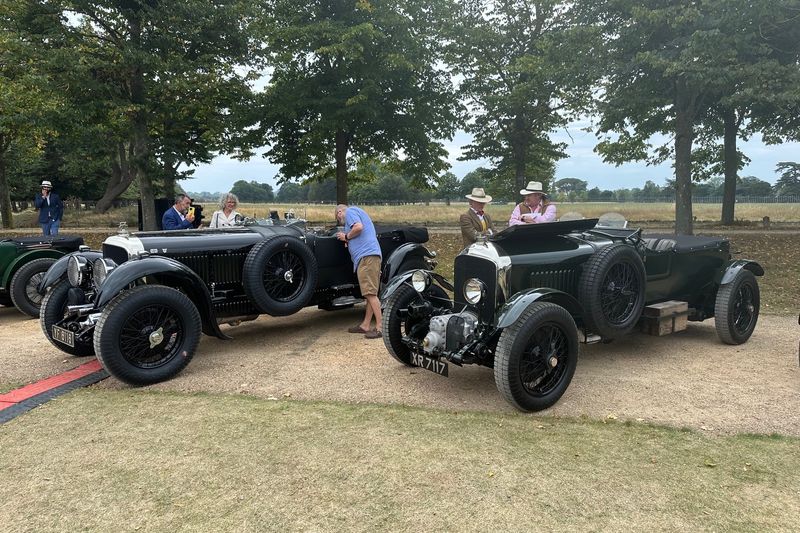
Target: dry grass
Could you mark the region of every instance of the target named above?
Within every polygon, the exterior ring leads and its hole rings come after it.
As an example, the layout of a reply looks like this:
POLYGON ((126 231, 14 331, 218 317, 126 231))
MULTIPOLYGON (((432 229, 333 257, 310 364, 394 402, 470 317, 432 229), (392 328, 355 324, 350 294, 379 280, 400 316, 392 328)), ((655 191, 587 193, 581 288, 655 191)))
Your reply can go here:
POLYGON ((246 397, 166 394, 141 391, 104 392, 84 389, 4 425, 0 431, 0 468, 5 482, 0 485, 0 522, 7 531, 141 530, 238 531, 311 531, 661 530, 798 530, 800 526, 800 458, 797 438, 744 436, 713 438, 691 432, 636 424, 426 410, 398 407, 258 400, 246 397))

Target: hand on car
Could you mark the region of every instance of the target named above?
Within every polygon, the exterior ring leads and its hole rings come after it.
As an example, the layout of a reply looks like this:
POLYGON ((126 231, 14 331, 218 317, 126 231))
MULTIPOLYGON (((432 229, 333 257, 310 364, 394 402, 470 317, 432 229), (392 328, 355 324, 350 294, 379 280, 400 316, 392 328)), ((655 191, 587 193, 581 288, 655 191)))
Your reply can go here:
POLYGON ((342 232, 337 232, 336 234, 336 238, 341 241, 346 241, 346 234, 342 232))

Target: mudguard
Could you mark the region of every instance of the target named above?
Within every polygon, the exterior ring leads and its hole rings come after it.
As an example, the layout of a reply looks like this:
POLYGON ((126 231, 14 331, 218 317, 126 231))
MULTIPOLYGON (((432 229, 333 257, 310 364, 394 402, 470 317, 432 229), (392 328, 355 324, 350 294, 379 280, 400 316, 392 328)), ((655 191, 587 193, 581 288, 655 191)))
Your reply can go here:
POLYGON ((157 275, 160 279, 168 281, 165 285, 181 288, 195 304, 201 315, 204 333, 213 336, 223 339, 230 339, 230 337, 222 333, 213 315, 211 297, 201 278, 187 266, 170 258, 154 256, 140 259, 127 261, 110 272, 97 292, 94 303, 96 309, 103 309, 110 301, 131 284, 147 276, 157 275))
POLYGON ((504 328, 508 327, 516 321, 530 304, 537 301, 544 301, 554 303, 563 307, 574 317, 582 315, 583 311, 582 307, 578 300, 569 294, 555 289, 543 288, 524 290, 517 293, 510 298, 497 314, 496 327, 500 328, 504 328))
POLYGON ((50 258, 57 259, 63 256, 63 253, 53 249, 41 249, 37 250, 32 250, 22 254, 14 259, 5 270, 0 278, 0 287, 8 287, 8 286, 17 270, 26 263, 33 260, 43 258, 50 258))
POLYGON ((42 279, 37 288, 38 292, 43 295, 46 291, 46 289, 54 284, 58 281, 66 276, 67 266, 70 257, 74 255, 79 255, 85 257, 90 263, 99 258, 103 258, 103 253, 96 251, 88 251, 86 252, 74 252, 61 256, 50 268, 42 279))
POLYGON ((382 277, 382 281, 385 283, 390 281, 398 274, 405 270, 413 270, 425 267, 424 257, 432 258, 436 255, 432 253, 422 244, 418 243, 405 243, 397 248, 387 259, 383 268, 382 277), (405 263, 410 263, 411 268, 403 267, 405 263))
POLYGON ((726 266, 718 285, 725 285, 732 282, 738 272, 743 269, 749 270, 756 276, 764 276, 764 269, 760 264, 754 261, 746 259, 738 259, 729 262, 726 266))
MULTIPOLYGON (((408 271, 396 276, 386 285, 380 289, 379 298, 383 309, 383 303, 402 285, 409 281, 414 271, 408 271)), ((454 289, 452 285, 444 277, 437 273, 430 271, 426 271, 440 286, 452 292, 454 289)))

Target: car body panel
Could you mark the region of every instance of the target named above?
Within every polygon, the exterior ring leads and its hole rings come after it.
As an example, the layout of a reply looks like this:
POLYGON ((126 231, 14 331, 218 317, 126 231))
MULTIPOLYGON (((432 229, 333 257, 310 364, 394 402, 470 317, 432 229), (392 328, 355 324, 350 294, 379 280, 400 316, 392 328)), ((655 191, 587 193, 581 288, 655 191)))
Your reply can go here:
POLYGON ((68 236, 60 237, 32 237, 6 238, 0 239, 0 293, 5 293, 9 290, 9 286, 14 275, 21 266, 33 260, 43 258, 50 258, 57 259, 72 251, 76 251, 84 243, 81 237, 68 236))

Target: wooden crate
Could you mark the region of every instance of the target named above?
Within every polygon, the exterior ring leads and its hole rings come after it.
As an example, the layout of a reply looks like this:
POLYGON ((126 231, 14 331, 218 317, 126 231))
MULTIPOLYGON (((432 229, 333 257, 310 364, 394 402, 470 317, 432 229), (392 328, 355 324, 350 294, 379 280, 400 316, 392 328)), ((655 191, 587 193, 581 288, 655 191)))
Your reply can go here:
POLYGON ((688 302, 668 301, 645 307, 640 323, 641 331, 654 336, 661 336, 686 329, 688 322, 688 302))

